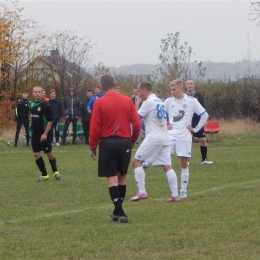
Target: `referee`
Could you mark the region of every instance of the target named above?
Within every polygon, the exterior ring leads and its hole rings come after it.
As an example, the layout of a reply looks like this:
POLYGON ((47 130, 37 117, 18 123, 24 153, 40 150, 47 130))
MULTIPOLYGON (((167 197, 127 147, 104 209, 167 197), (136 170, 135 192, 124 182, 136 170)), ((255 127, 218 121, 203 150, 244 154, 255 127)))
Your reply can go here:
POLYGON ((116 92, 116 83, 113 76, 106 74, 101 77, 100 82, 101 88, 105 95, 103 98, 97 99, 93 108, 90 126, 90 155, 93 160, 96 160, 96 149, 99 142, 98 175, 100 177, 106 177, 108 182, 109 192, 112 201, 114 205, 114 210, 111 214, 112 221, 118 221, 122 223, 127 223, 128 219, 122 207, 126 192, 126 176, 131 157, 131 150, 134 146, 139 134, 141 123, 133 103, 130 98, 116 92))

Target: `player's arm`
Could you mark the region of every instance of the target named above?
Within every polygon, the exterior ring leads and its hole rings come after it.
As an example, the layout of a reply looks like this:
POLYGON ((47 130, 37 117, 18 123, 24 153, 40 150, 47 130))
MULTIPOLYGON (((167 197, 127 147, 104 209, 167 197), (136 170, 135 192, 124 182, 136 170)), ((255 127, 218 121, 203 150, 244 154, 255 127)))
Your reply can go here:
POLYGON ((49 121, 46 126, 45 129, 45 130, 41 137, 41 141, 43 141, 47 140, 47 136, 49 131, 51 128, 53 122, 51 121, 49 121))
POLYGON ((193 129, 191 126, 186 126, 188 127, 186 128, 192 132, 196 133, 203 127, 204 127, 207 121, 209 116, 207 112, 205 110, 203 113, 198 116, 200 116, 200 120, 197 125, 197 127, 196 125, 193 129))

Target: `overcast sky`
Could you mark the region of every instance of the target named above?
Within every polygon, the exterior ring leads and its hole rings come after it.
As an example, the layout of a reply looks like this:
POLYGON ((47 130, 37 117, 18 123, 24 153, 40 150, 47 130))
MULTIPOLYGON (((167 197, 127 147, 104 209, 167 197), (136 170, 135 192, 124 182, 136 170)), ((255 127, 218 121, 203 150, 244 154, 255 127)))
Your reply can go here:
POLYGON ((25 8, 24 13, 34 19, 48 31, 65 30, 76 31, 77 35, 89 37, 96 46, 92 52, 96 61, 101 61, 107 66, 115 66, 128 65, 140 63, 145 64, 155 64, 159 62, 160 47, 161 39, 165 39, 168 33, 180 32, 180 37, 182 44, 186 41, 195 53, 194 60, 220 62, 236 62, 247 58, 247 50, 251 49, 251 60, 260 60, 260 29, 255 22, 249 20, 247 16, 250 12, 250 1, 233 0, 219 1, 215 0, 201 1, 192 0, 188 1, 116 1, 35 1, 20 1, 20 5, 25 8))

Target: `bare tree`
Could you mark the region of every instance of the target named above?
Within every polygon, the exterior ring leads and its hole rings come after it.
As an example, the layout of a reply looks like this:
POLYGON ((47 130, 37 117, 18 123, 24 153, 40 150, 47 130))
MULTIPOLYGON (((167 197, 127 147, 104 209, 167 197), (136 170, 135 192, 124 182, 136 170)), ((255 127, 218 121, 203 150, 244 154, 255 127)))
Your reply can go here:
POLYGON ((252 21, 257 21, 257 25, 260 26, 260 2, 258 1, 254 1, 250 0, 250 12, 248 16, 248 18, 252 21))
POLYGON ((175 34, 171 33, 167 34, 167 38, 161 40, 162 44, 160 46, 161 50, 161 54, 159 56, 160 63, 156 65, 156 71, 153 75, 154 80, 160 83, 168 83, 177 78, 181 78, 184 80, 190 77, 197 78, 205 76, 205 68, 202 68, 202 62, 193 61, 197 67, 194 73, 190 72, 190 68, 194 54, 191 47, 189 47, 187 42, 184 42, 184 44, 181 44, 180 39, 180 33, 176 32, 175 34))
POLYGON ((49 67, 59 75, 59 86, 62 94, 65 95, 65 93, 69 88, 69 87, 73 86, 77 89, 79 89, 83 83, 85 78, 88 74, 88 70, 92 60, 91 51, 92 47, 91 43, 89 39, 85 37, 85 38, 78 37, 74 32, 65 31, 63 32, 58 31, 52 35, 48 39, 48 50, 52 50, 51 58, 48 62, 49 67))

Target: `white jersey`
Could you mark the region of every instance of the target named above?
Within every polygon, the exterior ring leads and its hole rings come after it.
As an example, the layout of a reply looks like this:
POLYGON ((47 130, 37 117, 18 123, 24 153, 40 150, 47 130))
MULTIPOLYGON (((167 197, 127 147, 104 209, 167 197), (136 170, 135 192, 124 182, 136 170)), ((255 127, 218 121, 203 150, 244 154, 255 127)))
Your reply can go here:
POLYGON ((195 113, 200 116, 207 112, 204 109, 198 101, 198 100, 192 97, 185 94, 184 94, 183 98, 179 99, 172 97, 167 98, 165 102, 164 101, 166 111, 168 115, 169 122, 173 129, 168 131, 171 138, 172 139, 180 140, 185 141, 192 141, 192 134, 187 128, 188 125, 191 125, 192 118, 194 113, 195 113))
POLYGON ((164 102, 154 94, 151 94, 142 104, 139 110, 138 111, 139 117, 144 118, 145 130, 145 139, 149 139, 149 142, 156 144, 167 145, 169 145, 169 136, 167 128, 167 117, 166 112, 164 106, 164 102))

